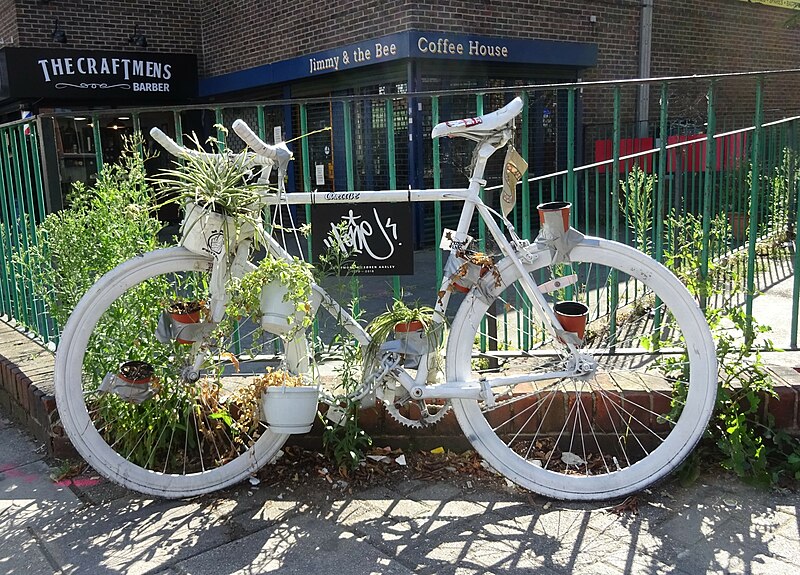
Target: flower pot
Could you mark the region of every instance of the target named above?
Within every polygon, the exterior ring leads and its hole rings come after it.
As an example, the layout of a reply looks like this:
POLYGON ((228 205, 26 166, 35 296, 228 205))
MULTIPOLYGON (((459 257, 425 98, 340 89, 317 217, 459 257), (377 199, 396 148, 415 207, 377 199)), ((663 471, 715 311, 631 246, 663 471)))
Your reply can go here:
POLYGON ((273 433, 292 434, 307 433, 311 428, 316 415, 319 396, 319 392, 316 386, 287 387, 282 386, 267 387, 262 397, 262 420, 266 422, 273 433))
POLYGON ((556 317, 565 331, 571 332, 576 334, 580 340, 584 339, 586 326, 588 317, 588 308, 585 304, 575 301, 565 301, 554 304, 554 310, 556 317))
POLYGON ((277 335, 283 335, 302 323, 305 314, 297 309, 294 301, 285 301, 288 294, 288 288, 277 279, 268 283, 262 288, 260 296, 260 308, 263 314, 261 321, 261 326, 264 330, 277 335))
POLYGON ((444 273, 452 279, 451 285, 454 290, 463 293, 467 293, 471 288, 474 285, 490 271, 491 266, 483 263, 476 263, 468 258, 452 253, 445 266, 444 273))
POLYGON ((745 212, 732 212, 728 214, 728 218, 731 229, 731 234, 734 239, 741 241, 748 237, 749 231, 749 215, 745 212))
POLYGON ((237 240, 235 220, 231 217, 215 212, 189 201, 185 207, 185 216, 181 228, 182 235, 181 244, 192 252, 208 256, 217 257, 233 249, 237 240))
POLYGON ((144 385, 148 384, 153 380, 154 374, 154 370, 153 366, 145 362, 132 360, 124 363, 120 365, 119 370, 118 377, 127 383, 138 385, 144 385))
POLYGON ((421 321, 414 320, 409 322, 398 323, 394 327, 394 339, 386 342, 381 347, 381 351, 389 351, 400 354, 404 357, 403 366, 413 369, 418 368, 422 357, 436 350, 441 334, 440 330, 426 331, 424 325, 421 321))
POLYGON ((549 236, 558 237, 569 230, 569 226, 571 203, 562 201, 555 201, 539 204, 537 207, 540 223, 540 228, 547 231, 549 236))
POLYGON ((172 322, 172 333, 176 342, 182 344, 192 344, 196 340, 181 337, 181 333, 193 331, 185 327, 200 323, 202 307, 201 302, 174 302, 167 310, 172 322))
POLYGON ((105 393, 112 393, 129 402, 139 404, 144 402, 155 394, 150 384, 154 381, 154 370, 152 365, 141 361, 127 361, 120 365, 118 372, 106 374, 98 390, 105 393))

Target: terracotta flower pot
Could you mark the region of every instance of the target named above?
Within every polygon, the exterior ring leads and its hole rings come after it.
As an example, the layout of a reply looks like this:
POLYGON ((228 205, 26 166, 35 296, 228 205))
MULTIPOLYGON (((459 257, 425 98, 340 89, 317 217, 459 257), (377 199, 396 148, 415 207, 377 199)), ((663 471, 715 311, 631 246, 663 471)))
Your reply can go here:
MULTIPOLYGON (((200 323, 202 308, 201 302, 176 302, 170 306, 167 310, 172 320, 176 323, 174 333, 180 334, 182 330, 182 326, 200 323)), ((191 344, 195 341, 176 336, 175 341, 181 344, 191 344)))
POLYGON ((154 367, 146 362, 133 360, 121 364, 117 376, 126 383, 137 385, 146 385, 153 381, 154 375, 154 367))
POLYGON ((576 301, 565 301, 554 304, 554 310, 556 317, 565 331, 577 334, 578 338, 584 340, 589 308, 584 304, 576 301))

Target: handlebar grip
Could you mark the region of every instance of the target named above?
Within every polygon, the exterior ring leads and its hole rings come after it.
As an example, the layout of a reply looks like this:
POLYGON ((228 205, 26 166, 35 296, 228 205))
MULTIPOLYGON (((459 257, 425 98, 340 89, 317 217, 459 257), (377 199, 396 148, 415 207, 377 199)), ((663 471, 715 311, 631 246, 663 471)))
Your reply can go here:
POLYGON ((191 150, 188 149, 178 144, 157 127, 153 127, 150 131, 150 136, 171 154, 178 157, 182 156, 191 155, 191 150))
POLYGON ((273 146, 265 143, 255 134, 243 120, 238 119, 233 122, 232 127, 234 131, 245 143, 249 147, 257 154, 271 159, 279 164, 279 166, 286 166, 292 158, 292 154, 287 147, 283 144, 273 146))

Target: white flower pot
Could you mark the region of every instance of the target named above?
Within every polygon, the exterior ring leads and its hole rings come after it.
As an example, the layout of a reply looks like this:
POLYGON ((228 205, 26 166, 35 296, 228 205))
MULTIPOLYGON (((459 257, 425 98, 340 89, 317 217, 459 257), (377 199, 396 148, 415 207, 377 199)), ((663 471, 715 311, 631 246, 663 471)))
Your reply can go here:
POLYGON ((260 308, 263 314, 261 321, 261 327, 266 331, 278 335, 283 335, 302 323, 305 314, 297 310, 295 302, 284 299, 288 293, 288 288, 277 279, 263 286, 260 297, 260 308))
POLYGON ((207 209, 189 201, 185 207, 185 216, 181 227, 182 237, 181 244, 192 252, 208 256, 217 257, 226 252, 232 250, 236 243, 236 226, 233 218, 207 209))
POLYGON ((311 428, 316 417, 319 394, 317 386, 289 387, 274 387, 268 387, 262 397, 262 420, 268 424, 271 431, 275 433, 289 434, 307 433, 311 428))

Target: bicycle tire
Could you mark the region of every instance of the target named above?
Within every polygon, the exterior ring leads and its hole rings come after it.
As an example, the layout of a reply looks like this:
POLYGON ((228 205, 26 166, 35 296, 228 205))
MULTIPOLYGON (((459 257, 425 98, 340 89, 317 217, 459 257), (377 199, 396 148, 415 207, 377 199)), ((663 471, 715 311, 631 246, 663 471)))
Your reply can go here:
MULTIPOLYGON (((104 314, 111 314, 116 302, 122 302, 126 294, 149 289, 154 285, 163 285, 170 289, 169 281, 195 273, 202 282, 210 273, 211 259, 194 254, 182 247, 172 247, 148 253, 124 262, 100 278, 78 303, 64 328, 56 355, 55 370, 55 391, 58 410, 64 430, 78 453, 100 474, 127 488, 164 498, 178 498, 204 494, 239 482, 273 459, 289 435, 273 433, 263 426, 259 428, 259 435, 235 457, 228 461, 220 457, 218 462, 203 462, 203 451, 206 439, 199 436, 200 470, 187 466, 188 454, 184 453, 183 469, 175 473, 176 464, 167 472, 176 429, 180 431, 180 419, 176 416, 163 473, 154 464, 149 465, 150 457, 141 465, 129 461, 130 453, 120 453, 119 439, 112 444, 102 435, 107 432, 108 422, 99 430, 95 425, 100 419, 90 407, 93 398, 97 403, 96 381, 91 382, 83 375, 93 353, 87 354, 90 337, 97 337, 106 326, 104 314), (91 336, 97 328, 98 334, 91 336)), ((190 427, 189 412, 196 413, 191 402, 186 410, 185 427, 190 427)), ((163 381, 162 394, 166 388, 177 398, 180 392, 163 381)), ((108 364, 116 363, 120 358, 109 352, 108 364)), ((151 329, 143 317, 138 317, 139 324, 151 329)), ((180 458, 179 444, 171 459, 180 458)), ((185 450, 189 444, 189 431, 186 430, 185 450)), ((148 315, 148 309, 140 309, 138 315, 148 315)), ((194 423, 197 427, 198 415, 194 414, 194 423)), ((143 327, 142 337, 149 337, 143 327)), ((165 436, 163 429, 157 440, 165 436)), ((146 433, 142 428, 133 432, 146 433)), ((212 421, 204 415, 206 424, 212 421)))
MULTIPOLYGON (((478 401, 462 399, 452 401, 457 419, 471 444, 494 469, 525 488, 555 499, 600 500, 629 495, 663 478, 686 458, 703 434, 715 405, 717 372, 714 342, 701 310, 682 283, 666 268, 632 247, 599 238, 586 238, 570 252, 568 263, 579 278, 572 291, 586 285, 585 293, 594 292, 600 313, 589 316, 586 353, 597 353, 598 367, 591 375, 513 387, 509 398, 499 398, 493 409, 478 401), (671 368, 688 371, 688 378, 678 378, 662 363, 653 363, 655 344, 666 350, 680 346, 687 354, 662 354, 661 359, 678 358, 671 368), (625 342, 639 351, 639 366, 614 368, 625 342), (625 305, 609 306, 610 296, 624 287, 632 297, 625 305), (612 336, 612 310, 617 332, 612 336), (641 348, 648 341, 651 351, 641 348)), ((481 345, 490 330, 480 327, 494 321, 494 333, 498 343, 509 328, 509 317, 517 313, 520 288, 518 271, 506 258, 497 265, 498 277, 486 277, 480 289, 473 289, 460 306, 453 323, 447 354, 447 381, 475 381, 484 365, 472 365, 473 360, 492 353, 481 345), (491 301, 499 301, 504 305, 501 316, 491 314, 491 301)), ((546 252, 526 268, 531 273, 542 273, 555 267, 546 252)), ((547 347, 556 348, 560 345, 541 341, 528 362, 537 363, 548 357, 547 347)), ((533 340, 535 322, 526 322, 523 313, 517 323, 528 327, 533 340)), ((558 355, 552 365, 562 361, 558 355)))

